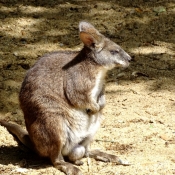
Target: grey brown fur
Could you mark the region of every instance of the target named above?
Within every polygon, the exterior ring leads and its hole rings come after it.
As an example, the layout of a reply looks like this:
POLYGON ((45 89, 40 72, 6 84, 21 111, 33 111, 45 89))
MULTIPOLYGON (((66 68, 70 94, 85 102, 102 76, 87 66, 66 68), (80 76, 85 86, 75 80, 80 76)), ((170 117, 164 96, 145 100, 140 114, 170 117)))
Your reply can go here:
POLYGON ((92 141, 95 134, 100 125, 102 114, 102 110, 105 105, 105 98, 104 94, 105 78, 107 71, 117 66, 127 67, 129 64, 130 56, 116 44, 101 34, 90 24, 86 22, 80 22, 79 26, 80 38, 84 44, 84 48, 79 53, 73 52, 56 52, 48 54, 40 58, 32 68, 28 72, 22 84, 21 90, 19 95, 20 105, 23 112, 28 133, 24 131, 16 125, 1 121, 1 125, 5 126, 11 132, 17 135, 21 141, 30 148, 35 150, 40 156, 49 157, 54 166, 68 175, 78 175, 82 174, 81 171, 70 163, 64 161, 65 155, 73 163, 77 165, 83 164, 80 160, 82 157, 89 156, 102 161, 112 161, 122 165, 120 159, 116 156, 101 152, 97 150, 91 151, 88 150, 88 146, 92 141))

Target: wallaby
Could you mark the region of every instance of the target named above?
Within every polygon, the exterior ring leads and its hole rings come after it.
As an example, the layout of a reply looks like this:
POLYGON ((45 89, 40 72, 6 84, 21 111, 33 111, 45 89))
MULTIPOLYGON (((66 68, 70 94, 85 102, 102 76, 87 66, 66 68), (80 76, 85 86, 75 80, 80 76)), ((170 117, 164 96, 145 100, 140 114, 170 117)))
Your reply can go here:
POLYGON ((118 66, 123 67, 127 67, 131 58, 121 47, 104 36, 89 23, 83 21, 79 23, 79 33, 81 41, 84 43, 84 47, 79 53, 66 51, 50 53, 40 58, 28 71, 22 85, 19 96, 20 105, 24 115, 27 131, 24 130, 16 124, 12 124, 5 121, 1 121, 0 124, 5 127, 12 133, 17 136, 22 143, 31 149, 34 150, 41 156, 50 158, 51 161, 54 166, 68 175, 82 175, 81 171, 75 166, 72 164, 81 165, 82 163, 80 159, 87 156, 97 159, 97 160, 114 162, 125 165, 117 156, 105 153, 98 150, 94 150, 90 151, 88 148, 98 128, 99 128, 102 117, 102 110, 105 105, 105 97, 104 93, 105 83, 105 78, 107 71, 118 66), (65 156, 69 161, 69 163, 64 160, 65 156))

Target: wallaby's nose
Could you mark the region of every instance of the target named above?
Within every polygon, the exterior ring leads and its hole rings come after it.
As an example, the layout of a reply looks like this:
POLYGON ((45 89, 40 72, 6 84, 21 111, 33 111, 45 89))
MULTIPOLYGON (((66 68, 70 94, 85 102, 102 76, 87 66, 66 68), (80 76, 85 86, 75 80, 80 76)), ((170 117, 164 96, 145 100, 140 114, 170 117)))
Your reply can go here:
POLYGON ((124 52, 124 56, 123 57, 125 61, 125 65, 124 63, 123 67, 128 67, 132 58, 131 57, 128 53, 124 52))
POLYGON ((132 57, 128 54, 127 55, 127 60, 130 61, 131 61, 132 57))

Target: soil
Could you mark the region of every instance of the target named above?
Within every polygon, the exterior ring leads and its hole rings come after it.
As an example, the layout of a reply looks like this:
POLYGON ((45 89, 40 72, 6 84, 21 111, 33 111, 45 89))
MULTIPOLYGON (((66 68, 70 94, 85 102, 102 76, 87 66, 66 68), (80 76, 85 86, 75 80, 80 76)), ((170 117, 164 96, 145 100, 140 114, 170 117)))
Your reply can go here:
MULTIPOLYGON (((88 21, 94 25, 99 31, 117 43, 133 57, 130 67, 126 69, 115 69, 110 71, 107 79, 106 92, 107 104, 104 110, 104 120, 91 147, 97 147, 109 153, 118 155, 121 159, 129 162, 131 166, 120 166, 113 163, 105 163, 85 158, 83 159, 84 165, 79 167, 85 175, 125 175, 142 175, 153 174, 170 175, 175 174, 175 82, 175 4, 174 0, 147 0, 149 1, 139 0, 100 1, 84 0, 71 1, 41 0, 37 1, 33 0, 0 0, 0 100, 0 118, 15 122, 25 128, 22 111, 20 109, 18 101, 18 95, 20 87, 27 70, 32 66, 37 59, 45 53, 58 50, 80 50, 82 47, 78 34, 78 25, 79 21, 84 20, 88 21)), ((12 174, 31 175, 49 175, 53 174, 58 175, 64 174, 54 168, 48 160, 43 159, 32 153, 25 150, 23 146, 17 144, 14 138, 4 127, 0 126, 0 174, 7 175, 12 174)))

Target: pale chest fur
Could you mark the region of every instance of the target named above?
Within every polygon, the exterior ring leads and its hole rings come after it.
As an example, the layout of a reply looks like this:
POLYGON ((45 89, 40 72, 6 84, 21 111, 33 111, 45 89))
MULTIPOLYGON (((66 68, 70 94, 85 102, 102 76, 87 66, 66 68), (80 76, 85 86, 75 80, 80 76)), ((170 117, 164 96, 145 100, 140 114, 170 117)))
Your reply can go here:
POLYGON ((99 71, 96 77, 95 84, 95 85, 92 90, 91 93, 91 97, 95 99, 96 101, 98 99, 99 95, 103 89, 104 84, 105 80, 105 78, 107 70, 105 69, 103 69, 99 71))

